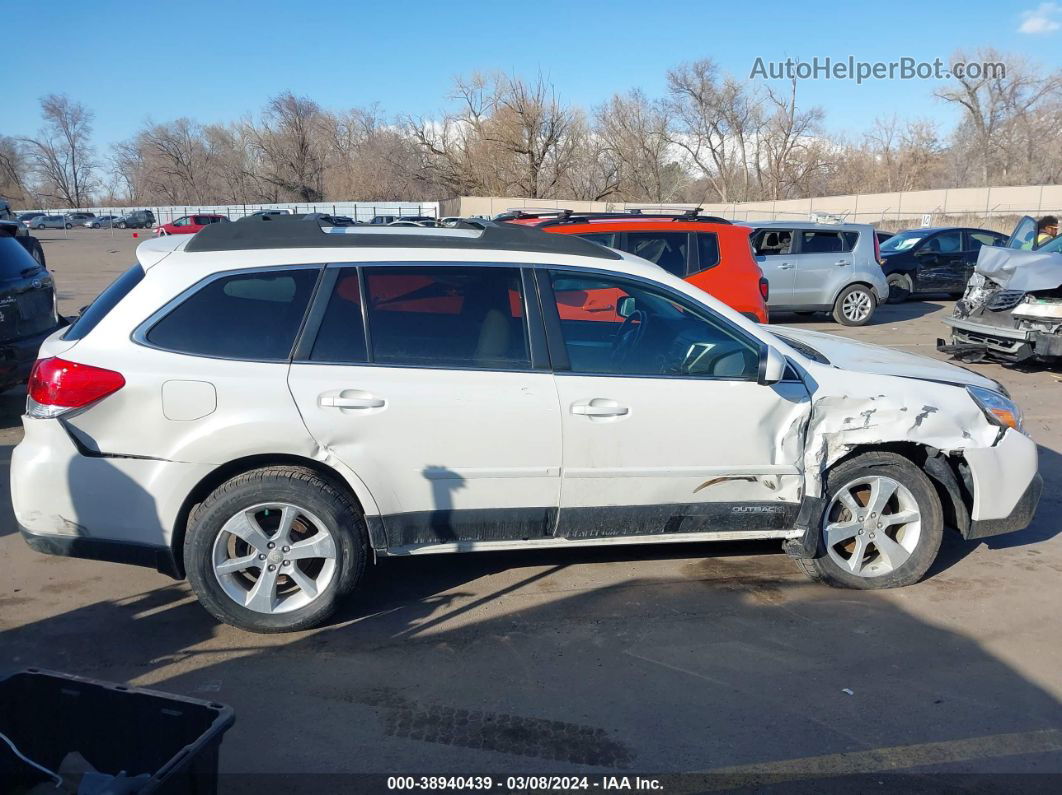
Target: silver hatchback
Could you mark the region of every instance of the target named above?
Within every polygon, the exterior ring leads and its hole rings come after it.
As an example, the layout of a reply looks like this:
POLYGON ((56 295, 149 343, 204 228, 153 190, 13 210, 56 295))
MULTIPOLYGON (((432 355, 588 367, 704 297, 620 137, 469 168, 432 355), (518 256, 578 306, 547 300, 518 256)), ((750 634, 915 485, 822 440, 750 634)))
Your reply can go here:
POLYGON ((750 239, 758 262, 770 285, 768 306, 771 311, 830 312, 837 322, 849 326, 860 326, 869 322, 878 304, 887 300, 889 288, 882 270, 874 227, 864 224, 829 224, 781 221, 750 223, 754 230, 750 239))

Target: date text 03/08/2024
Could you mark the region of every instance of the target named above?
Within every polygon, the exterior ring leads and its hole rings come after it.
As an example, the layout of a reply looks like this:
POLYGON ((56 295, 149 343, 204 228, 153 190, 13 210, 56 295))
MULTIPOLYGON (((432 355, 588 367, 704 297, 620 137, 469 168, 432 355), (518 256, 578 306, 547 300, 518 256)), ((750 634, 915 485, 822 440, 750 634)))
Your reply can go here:
POLYGON ((395 791, 450 791, 457 790, 480 791, 500 790, 513 792, 550 790, 555 791, 659 791, 663 789, 662 783, 656 778, 637 776, 603 776, 597 777, 573 776, 519 775, 502 778, 490 776, 392 776, 387 778, 387 789, 395 791))

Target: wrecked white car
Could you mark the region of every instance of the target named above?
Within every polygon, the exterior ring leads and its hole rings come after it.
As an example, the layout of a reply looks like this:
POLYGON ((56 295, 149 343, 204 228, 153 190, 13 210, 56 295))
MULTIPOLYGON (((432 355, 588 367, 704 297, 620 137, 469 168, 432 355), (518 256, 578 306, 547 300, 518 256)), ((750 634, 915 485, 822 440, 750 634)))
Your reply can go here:
POLYGON ((1040 493, 1036 446, 1023 432, 1020 412, 997 382, 952 365, 822 334, 761 326, 650 262, 577 238, 520 226, 466 223, 456 228, 338 228, 326 233, 311 219, 253 220, 150 241, 138 249, 139 263, 108 288, 70 328, 47 339, 31 378, 23 439, 11 456, 12 503, 25 539, 41 552, 143 564, 189 580, 201 603, 218 619, 256 632, 284 631, 319 625, 377 556, 775 538, 817 580, 855 588, 899 587, 919 580, 935 560, 946 526, 974 539, 1023 528, 1030 522, 1040 493))
POLYGON ((1006 247, 982 246, 976 266, 962 299, 957 302, 952 316, 943 320, 952 330, 951 344, 938 343, 938 349, 965 361, 997 360, 1015 363, 1031 360, 1049 361, 1062 359, 1062 237, 1055 238, 1042 247, 1033 249, 1026 228, 1033 219, 1027 218, 1020 222, 1006 247))

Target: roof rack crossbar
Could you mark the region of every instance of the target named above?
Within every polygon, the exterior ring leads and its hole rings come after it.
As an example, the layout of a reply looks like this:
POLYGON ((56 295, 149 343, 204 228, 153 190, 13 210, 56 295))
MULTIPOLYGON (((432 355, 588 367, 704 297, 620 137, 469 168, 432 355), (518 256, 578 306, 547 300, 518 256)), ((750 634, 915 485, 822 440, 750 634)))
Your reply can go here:
POLYGON ((686 211, 682 214, 660 214, 639 212, 635 213, 625 212, 597 212, 573 214, 564 217, 547 220, 539 224, 537 228, 563 224, 585 223, 596 220, 625 220, 634 218, 640 220, 664 220, 676 222, 696 222, 732 225, 731 221, 722 217, 699 215, 700 209, 686 211))

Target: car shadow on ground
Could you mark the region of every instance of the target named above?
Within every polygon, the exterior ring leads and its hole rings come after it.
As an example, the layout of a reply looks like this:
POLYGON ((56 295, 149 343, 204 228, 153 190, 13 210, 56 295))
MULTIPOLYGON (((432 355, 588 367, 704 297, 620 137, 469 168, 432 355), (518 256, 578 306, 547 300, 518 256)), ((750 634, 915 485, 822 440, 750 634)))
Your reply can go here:
MULTIPOLYGON (((900 304, 884 304, 879 306, 866 326, 870 326, 907 321, 935 313, 944 308, 945 304, 932 301, 910 301, 900 304)), ((804 313, 774 311, 770 313, 770 324, 789 325, 800 325, 806 323, 816 323, 833 322, 831 314, 826 312, 804 313)), ((845 328, 839 324, 838 328, 845 328)))
MULTIPOLYGON (((432 556, 379 567, 344 608, 341 622, 319 631, 263 638, 216 625, 180 585, 169 585, 125 599, 99 602, 0 633, 0 663, 39 666, 105 679, 149 681, 153 687, 232 704, 238 717, 223 746, 223 791, 251 791, 263 782, 237 773, 281 774, 274 786, 308 792, 315 782, 297 774, 331 772, 409 773, 707 771, 727 766, 816 757, 812 779, 853 773, 854 760, 875 749, 927 745, 936 764, 963 762, 974 771, 1024 770, 1030 760, 1004 748, 1018 736, 1041 742, 1032 760, 1039 771, 1062 771, 1062 739, 1043 746, 1044 733, 1058 728, 1059 705, 1053 696, 968 638, 925 621, 882 593, 838 591, 808 583, 780 557, 740 555, 691 559, 662 571, 632 566, 626 578, 593 585, 578 568, 615 560, 611 550, 574 554, 432 556), (507 571, 504 588, 477 581, 507 571), (947 755, 972 738, 977 742, 955 759, 947 755)), ((878 790, 885 770, 905 767, 905 756, 892 756, 873 769, 878 790)))

